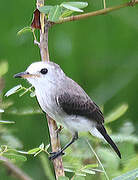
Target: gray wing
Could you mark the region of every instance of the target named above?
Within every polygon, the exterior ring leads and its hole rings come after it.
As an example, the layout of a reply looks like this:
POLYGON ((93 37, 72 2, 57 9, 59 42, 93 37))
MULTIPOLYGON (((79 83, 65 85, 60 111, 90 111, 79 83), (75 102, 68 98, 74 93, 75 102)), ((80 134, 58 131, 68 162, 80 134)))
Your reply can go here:
POLYGON ((68 93, 69 92, 63 92, 62 94, 58 96, 57 102, 63 110, 63 111, 69 115, 76 115, 83 116, 91 120, 95 120, 98 124, 104 123, 104 118, 102 113, 99 108, 86 94, 81 94, 83 95, 76 93, 78 94, 76 94, 72 92, 68 93))

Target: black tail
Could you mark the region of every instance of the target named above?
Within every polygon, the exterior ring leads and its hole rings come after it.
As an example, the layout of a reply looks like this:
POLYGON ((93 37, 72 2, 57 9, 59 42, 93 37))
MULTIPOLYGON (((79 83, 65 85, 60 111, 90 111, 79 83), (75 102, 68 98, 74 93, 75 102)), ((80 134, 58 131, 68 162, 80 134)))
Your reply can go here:
POLYGON ((96 127, 97 129, 102 135, 105 139, 111 146, 112 147, 119 157, 121 160, 121 154, 117 146, 116 145, 107 133, 107 132, 103 125, 99 125, 96 127))

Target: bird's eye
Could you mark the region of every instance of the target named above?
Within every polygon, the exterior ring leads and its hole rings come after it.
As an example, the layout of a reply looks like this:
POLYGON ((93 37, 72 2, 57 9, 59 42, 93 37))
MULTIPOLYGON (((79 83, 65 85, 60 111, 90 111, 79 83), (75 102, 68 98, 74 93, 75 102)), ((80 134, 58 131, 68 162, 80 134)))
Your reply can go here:
POLYGON ((40 73, 43 74, 47 74, 48 70, 46 68, 42 68, 44 69, 41 69, 40 73))

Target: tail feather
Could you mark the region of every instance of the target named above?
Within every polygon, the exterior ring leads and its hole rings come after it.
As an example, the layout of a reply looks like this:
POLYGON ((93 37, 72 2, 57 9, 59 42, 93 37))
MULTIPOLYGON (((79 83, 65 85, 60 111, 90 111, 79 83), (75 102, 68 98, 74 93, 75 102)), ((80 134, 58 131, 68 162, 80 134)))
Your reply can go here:
POLYGON ((99 132, 101 133, 104 138, 111 146, 112 147, 119 157, 121 160, 121 154, 117 146, 116 145, 107 133, 107 132, 103 125, 100 125, 96 127, 99 132))

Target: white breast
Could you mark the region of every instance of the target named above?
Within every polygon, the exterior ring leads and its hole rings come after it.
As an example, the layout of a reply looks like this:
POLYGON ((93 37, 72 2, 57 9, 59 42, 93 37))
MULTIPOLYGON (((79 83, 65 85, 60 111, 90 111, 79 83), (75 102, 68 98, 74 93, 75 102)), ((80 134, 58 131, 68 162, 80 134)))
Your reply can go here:
POLYGON ((36 89, 35 91, 37 99, 40 105, 40 106, 44 112, 45 112, 52 118, 56 121, 60 122, 61 124, 61 118, 62 120, 60 113, 61 115, 61 111, 60 109, 57 105, 54 97, 50 95, 52 94, 51 93, 50 91, 46 91, 43 89, 36 89))

